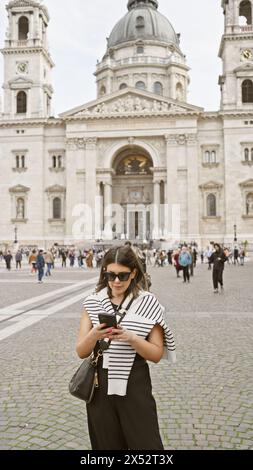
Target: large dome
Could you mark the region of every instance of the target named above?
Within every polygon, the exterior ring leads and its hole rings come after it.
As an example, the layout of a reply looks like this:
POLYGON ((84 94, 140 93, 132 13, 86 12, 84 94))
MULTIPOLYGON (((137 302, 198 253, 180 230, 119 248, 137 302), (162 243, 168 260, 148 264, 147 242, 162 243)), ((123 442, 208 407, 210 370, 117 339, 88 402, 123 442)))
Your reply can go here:
POLYGON ((158 4, 156 0, 130 0, 128 3, 129 12, 116 24, 112 31, 108 40, 108 47, 110 48, 126 42, 140 40, 151 40, 168 43, 169 44, 179 44, 179 39, 173 27, 166 17, 157 11, 158 4))

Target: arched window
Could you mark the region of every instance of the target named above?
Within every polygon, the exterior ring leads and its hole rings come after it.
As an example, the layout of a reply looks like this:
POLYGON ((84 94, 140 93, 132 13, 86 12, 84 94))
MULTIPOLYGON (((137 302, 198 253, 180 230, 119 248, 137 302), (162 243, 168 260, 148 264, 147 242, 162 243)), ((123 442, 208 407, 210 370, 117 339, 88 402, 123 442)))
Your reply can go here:
POLYGON ((246 215, 250 215, 253 216, 253 193, 249 193, 248 195, 247 193, 246 200, 246 215))
POLYGON ((216 196, 213 194, 209 194, 207 197, 207 215, 208 217, 212 217, 216 216, 216 196))
POLYGON ((19 219, 24 219, 25 215, 25 202, 23 198, 19 198, 17 199, 16 210, 16 218, 19 219))
POLYGON ((249 150, 250 149, 246 148, 245 147, 244 152, 245 161, 249 161, 249 150))
POLYGON ((176 88, 176 99, 180 101, 183 101, 183 87, 181 83, 177 83, 176 88))
POLYGON ((141 81, 138 81, 135 86, 135 88, 141 90, 145 90, 146 86, 145 88, 145 83, 141 81))
POLYGON ((24 168, 25 168, 25 157, 23 154, 21 157, 21 167, 24 168))
POLYGON ((53 199, 53 219, 61 219, 61 199, 57 197, 53 199))
POLYGON ((121 85, 120 83, 119 90, 121 90, 127 88, 127 84, 126 83, 122 83, 121 85))
POLYGON ((100 90, 100 96, 102 96, 106 94, 106 87, 104 86, 102 86, 100 90))
POLYGON ((153 89, 154 93, 159 95, 163 95, 163 85, 159 82, 155 82, 154 85, 153 89))
POLYGON ((210 163, 210 151, 206 150, 208 151, 205 151, 205 154, 204 163, 210 163))
POLYGON ((242 102, 245 103, 253 103, 253 83, 251 80, 247 79, 248 80, 244 80, 242 84, 242 102))
POLYGON ((251 25, 252 23, 252 11, 251 2, 248 0, 244 0, 240 3, 239 10, 239 16, 244 18, 246 19, 246 23, 247 25, 251 25))
POLYGON ((18 26, 18 39, 21 40, 26 40, 28 39, 29 27, 29 21, 27 17, 23 16, 19 19, 18 26))
POLYGON ((20 162, 19 155, 16 155, 16 168, 19 168, 20 162))
POLYGON ((57 166, 57 161, 56 156, 53 156, 52 158, 52 162, 53 168, 56 168, 57 166))
POLYGON ((216 163, 216 151, 213 150, 211 153, 211 163, 216 163))
POLYGON ((27 96, 25 92, 24 91, 20 91, 17 95, 17 114, 23 114, 27 112, 27 96))

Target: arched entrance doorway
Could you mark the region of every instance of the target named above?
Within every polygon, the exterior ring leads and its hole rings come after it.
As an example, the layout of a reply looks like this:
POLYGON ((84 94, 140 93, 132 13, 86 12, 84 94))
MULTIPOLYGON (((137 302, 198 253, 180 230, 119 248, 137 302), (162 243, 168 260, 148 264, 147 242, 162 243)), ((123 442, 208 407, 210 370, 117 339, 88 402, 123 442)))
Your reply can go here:
MULTIPOLYGON (((136 146, 132 146, 123 149, 118 153, 114 161, 113 167, 112 188, 112 198, 113 204, 118 204, 122 207, 124 214, 124 223, 123 221, 124 232, 123 237, 130 240, 136 240, 143 241, 152 239, 150 206, 153 202, 153 163, 151 158, 147 151, 140 147, 136 146)), ((117 238, 121 235, 114 232, 116 227, 112 226, 113 234, 117 238)))

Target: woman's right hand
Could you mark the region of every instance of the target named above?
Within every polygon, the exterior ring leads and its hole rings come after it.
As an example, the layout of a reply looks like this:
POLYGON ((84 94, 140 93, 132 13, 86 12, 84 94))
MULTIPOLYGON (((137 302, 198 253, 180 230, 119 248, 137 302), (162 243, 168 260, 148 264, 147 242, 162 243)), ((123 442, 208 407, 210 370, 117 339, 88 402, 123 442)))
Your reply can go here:
POLYGON ((106 324, 104 323, 102 324, 100 324, 92 328, 89 333, 90 337, 91 338, 95 341, 104 340, 102 339, 108 338, 108 336, 112 333, 113 329, 111 328, 106 327, 106 324))

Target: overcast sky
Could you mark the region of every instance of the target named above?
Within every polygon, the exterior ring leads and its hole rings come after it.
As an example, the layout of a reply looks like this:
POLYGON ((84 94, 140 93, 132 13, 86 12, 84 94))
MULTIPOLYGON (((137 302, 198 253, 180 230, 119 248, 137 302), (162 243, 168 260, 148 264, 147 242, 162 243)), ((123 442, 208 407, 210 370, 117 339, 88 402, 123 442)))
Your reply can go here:
MULTIPOLYGON (((96 98, 96 92, 94 72, 97 60, 101 60, 106 50, 106 40, 115 24, 127 11, 127 0, 42 0, 48 9, 51 18, 48 29, 50 50, 55 66, 53 73, 53 81, 54 93, 53 108, 56 114, 83 104, 96 98)), ((202 106, 207 110, 215 110, 219 109, 220 93, 218 83, 218 77, 221 72, 221 61, 218 57, 218 52, 221 36, 223 32, 224 19, 220 0, 159 0, 159 11, 169 19, 177 33, 181 33, 181 48, 187 58, 187 63, 190 68, 190 74, 191 82, 189 88, 188 102, 198 106, 202 106)), ((7 0, 0 0, 0 43, 2 48, 5 36, 7 17, 5 7, 7 0)), ((0 61, 0 80, 3 84, 3 57, 0 61)))

